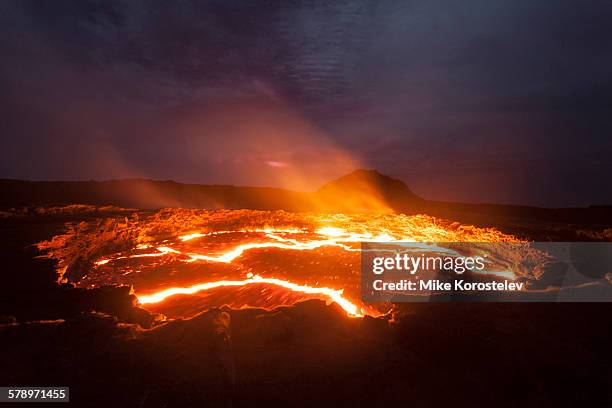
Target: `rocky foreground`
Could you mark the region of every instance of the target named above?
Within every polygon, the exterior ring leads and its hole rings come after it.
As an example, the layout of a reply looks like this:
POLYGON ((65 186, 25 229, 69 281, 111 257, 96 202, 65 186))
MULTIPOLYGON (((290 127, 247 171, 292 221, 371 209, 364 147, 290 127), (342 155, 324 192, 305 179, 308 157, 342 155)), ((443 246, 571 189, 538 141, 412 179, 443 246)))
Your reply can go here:
POLYGON ((147 330, 136 324, 126 324, 107 314, 85 312, 73 319, 7 324, 0 329, 4 367, 0 379, 3 384, 36 385, 70 385, 72 401, 80 406, 160 407, 165 406, 249 406, 264 404, 275 406, 311 406, 323 403, 335 406, 385 406, 401 401, 417 406, 437 406, 450 403, 456 406, 604 406, 610 387, 608 317, 601 315, 601 306, 561 304, 516 305, 504 304, 417 304, 396 312, 395 321, 374 318, 350 319, 336 306, 325 306, 321 301, 308 301, 294 306, 270 311, 256 310, 211 310, 188 320, 175 320, 147 330))

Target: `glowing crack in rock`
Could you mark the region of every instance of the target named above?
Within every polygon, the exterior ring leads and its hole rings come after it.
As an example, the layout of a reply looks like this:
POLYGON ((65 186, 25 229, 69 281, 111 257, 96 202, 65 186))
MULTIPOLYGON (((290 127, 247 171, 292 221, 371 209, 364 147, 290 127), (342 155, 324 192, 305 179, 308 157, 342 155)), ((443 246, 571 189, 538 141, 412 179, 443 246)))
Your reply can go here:
POLYGON ((242 233, 297 233, 304 232, 303 230, 295 229, 277 229, 268 228, 264 229, 256 229, 234 230, 220 231, 216 231, 205 233, 201 233, 197 232, 189 234, 178 236, 179 240, 183 242, 189 241, 197 238, 227 234, 239 232, 242 233))
POLYGON ((325 246, 338 246, 350 251, 353 249, 335 240, 330 239, 322 240, 316 240, 305 242, 299 242, 296 240, 283 238, 267 232, 266 236, 279 242, 267 242, 243 244, 219 256, 213 256, 190 253, 186 254, 193 260, 202 260, 216 262, 230 263, 234 260, 242 255, 246 251, 258 248, 273 248, 293 250, 313 250, 325 246))
POLYGON ((134 258, 143 257, 153 257, 162 256, 171 253, 180 254, 181 252, 171 248, 165 246, 161 246, 156 248, 159 252, 155 253, 151 253, 139 254, 129 256, 134 258))
MULTIPOLYGON (((230 263, 247 251, 252 249, 261 248, 274 248, 292 250, 312 250, 326 246, 333 246, 340 247, 348 251, 359 251, 359 249, 352 248, 344 243, 356 243, 364 241, 387 242, 397 241, 397 239, 387 234, 380 234, 375 236, 368 233, 350 233, 342 229, 329 227, 330 228, 322 228, 316 231, 320 235, 329 237, 327 239, 315 240, 300 242, 294 239, 279 237, 277 233, 290 233, 301 232, 298 230, 269 230, 271 229, 260 230, 220 231, 208 234, 196 233, 180 236, 178 239, 184 242, 197 238, 213 235, 225 234, 238 232, 242 233, 249 232, 264 232, 267 237, 277 242, 262 242, 243 244, 239 245, 233 249, 217 256, 194 253, 186 253, 185 255, 190 258, 187 262, 192 262, 198 260, 214 262, 230 263)), ((132 255, 126 258, 153 257, 157 257, 172 253, 177 254, 183 254, 182 252, 165 246, 161 246, 156 248, 158 252, 132 255)), ((126 257, 119 257, 115 259, 123 259, 126 257)), ((109 260, 104 260, 104 265, 109 260)))
POLYGON ((326 287, 314 287, 306 285, 301 285, 284 280, 273 278, 266 278, 256 275, 249 275, 248 279, 242 280, 225 280, 202 283, 187 287, 172 287, 153 294, 136 296, 141 304, 148 304, 160 302, 171 296, 194 294, 202 291, 220 287, 237 286, 243 286, 253 284, 269 284, 279 286, 295 292, 299 292, 307 294, 321 295, 325 296, 345 310, 349 316, 358 317, 362 317, 363 315, 357 306, 342 296, 344 290, 337 290, 326 287))

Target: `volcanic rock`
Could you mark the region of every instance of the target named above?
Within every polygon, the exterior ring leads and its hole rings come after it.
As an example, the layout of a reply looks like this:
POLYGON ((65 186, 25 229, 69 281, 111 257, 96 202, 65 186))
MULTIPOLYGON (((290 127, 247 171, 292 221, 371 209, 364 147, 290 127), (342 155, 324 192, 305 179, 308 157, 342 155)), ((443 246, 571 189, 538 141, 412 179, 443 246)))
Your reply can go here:
POLYGON ((360 169, 324 185, 315 193, 324 205, 322 206, 346 212, 380 212, 396 210, 407 213, 414 211, 422 205, 424 201, 410 190, 404 182, 379 173, 378 171, 360 169))

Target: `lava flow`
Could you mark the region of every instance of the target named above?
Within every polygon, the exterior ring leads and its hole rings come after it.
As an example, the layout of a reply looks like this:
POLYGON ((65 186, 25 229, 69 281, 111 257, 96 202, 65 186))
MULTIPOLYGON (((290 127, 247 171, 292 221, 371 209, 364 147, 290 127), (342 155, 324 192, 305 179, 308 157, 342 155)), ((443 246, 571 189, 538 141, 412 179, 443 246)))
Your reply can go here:
POLYGON ((140 303, 146 308, 176 317, 188 316, 198 311, 225 304, 234 307, 257 307, 272 308, 314 298, 336 303, 350 316, 381 313, 388 309, 362 304, 360 300, 360 241, 391 242, 511 242, 517 239, 492 228, 477 228, 422 215, 414 216, 394 215, 364 216, 339 214, 321 215, 255 211, 205 211, 174 209, 161 211, 152 216, 105 220, 100 233, 100 223, 74 225, 68 233, 38 245, 59 260, 67 278, 82 287, 96 287, 112 284, 132 284, 140 303))
POLYGON ((156 303, 165 300, 167 297, 180 294, 193 294, 205 290, 227 286, 242 286, 252 284, 259 284, 263 283, 280 286, 289 290, 306 294, 318 294, 326 296, 345 310, 350 316, 359 317, 363 316, 356 305, 345 299, 342 295, 343 290, 336 290, 325 287, 313 287, 305 285, 300 285, 279 279, 271 278, 263 278, 257 275, 254 276, 249 274, 246 280, 232 281, 227 280, 204 283, 185 288, 178 288, 174 287, 149 295, 138 296, 138 300, 142 304, 156 303))

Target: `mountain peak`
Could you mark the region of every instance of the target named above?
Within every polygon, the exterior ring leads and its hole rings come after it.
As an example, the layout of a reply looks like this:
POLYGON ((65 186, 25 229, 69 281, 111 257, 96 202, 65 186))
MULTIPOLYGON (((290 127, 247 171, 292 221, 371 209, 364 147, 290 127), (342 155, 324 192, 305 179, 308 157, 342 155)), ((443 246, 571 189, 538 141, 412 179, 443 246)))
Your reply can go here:
POLYGON ((325 184, 317 191, 317 194, 328 201, 333 198, 335 202, 342 201, 351 206, 356 206, 357 209, 366 211, 375 207, 379 207, 382 205, 390 209, 405 209, 407 204, 410 206, 424 201, 411 191, 403 181, 382 174, 376 170, 358 169, 346 175, 325 184))
POLYGON ((325 184, 322 188, 330 184, 352 182, 358 181, 375 182, 383 182, 391 180, 399 181, 400 183, 404 183, 402 182, 382 174, 378 171, 374 169, 371 170, 367 169, 357 169, 335 180, 333 180, 325 184))

